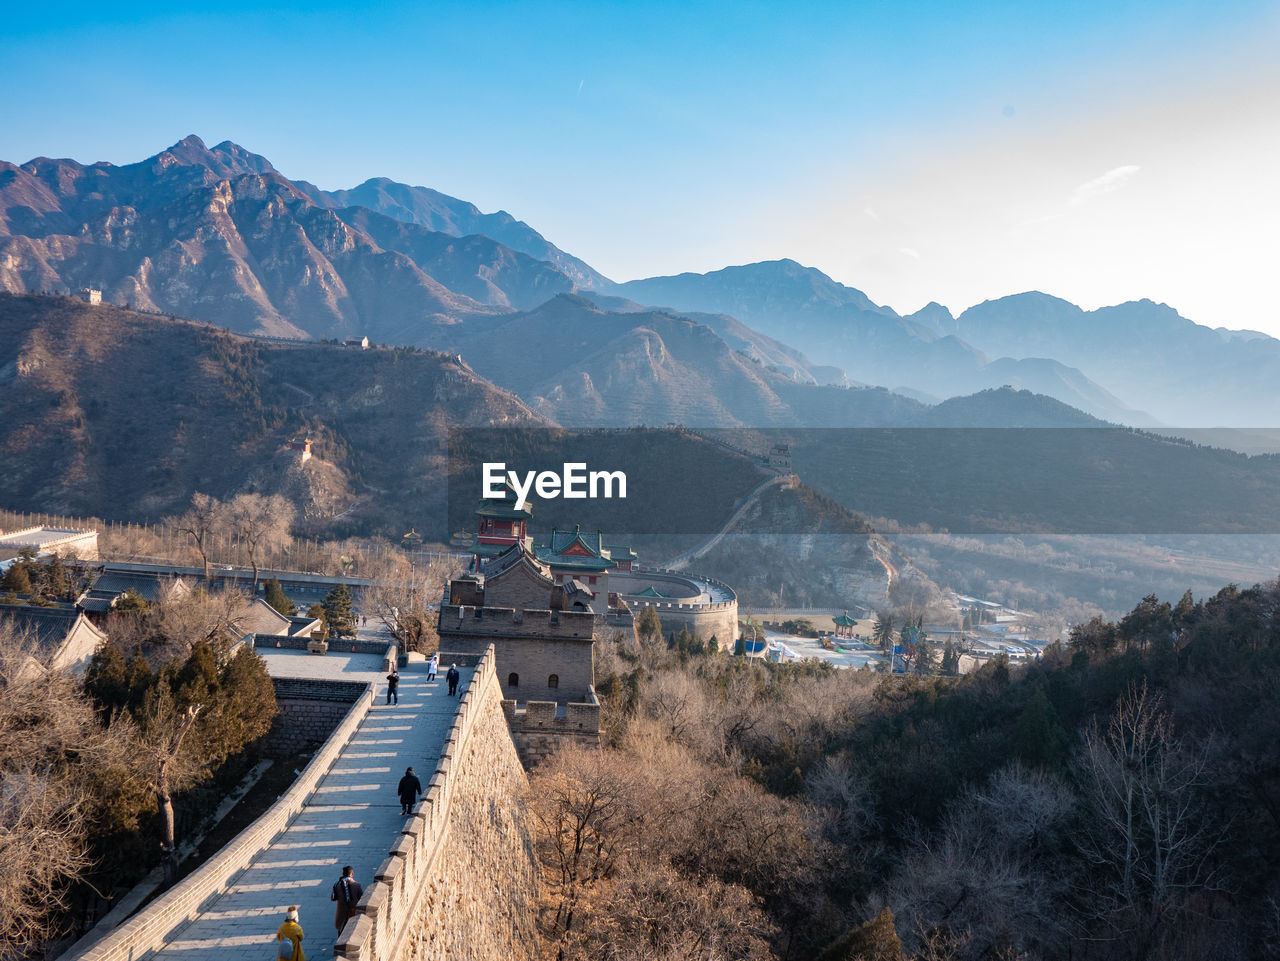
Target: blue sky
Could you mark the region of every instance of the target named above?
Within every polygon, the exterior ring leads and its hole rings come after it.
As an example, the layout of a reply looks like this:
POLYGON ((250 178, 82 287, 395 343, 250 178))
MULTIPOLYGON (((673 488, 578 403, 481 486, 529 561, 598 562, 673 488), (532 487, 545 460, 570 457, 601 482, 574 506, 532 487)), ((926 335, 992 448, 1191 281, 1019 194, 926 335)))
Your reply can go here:
POLYGON ((192 132, 212 144, 227 138, 268 157, 284 174, 335 189, 378 175, 434 187, 490 210, 504 208, 618 280, 791 256, 906 312, 935 299, 957 311, 985 299, 1036 287, 1091 307, 1148 295, 1206 324, 1280 331, 1270 278, 1279 249, 1272 226, 1280 213, 1280 9, 1273 3, 1024 3, 528 4, 278 5, 269 11, 233 3, 204 11, 157 4, 33 5, 7 10, 0 49, 10 90, 0 111, 0 157, 19 163, 39 154, 124 163, 144 158, 192 132))

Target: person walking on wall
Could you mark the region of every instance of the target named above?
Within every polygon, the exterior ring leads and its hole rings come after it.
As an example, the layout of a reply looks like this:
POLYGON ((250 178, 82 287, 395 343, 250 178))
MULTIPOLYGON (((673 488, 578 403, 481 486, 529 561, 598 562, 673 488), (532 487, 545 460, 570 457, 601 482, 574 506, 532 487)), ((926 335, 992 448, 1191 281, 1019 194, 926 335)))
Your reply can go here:
POLYGON ((446 675, 448 686, 448 693, 451 697, 455 695, 460 677, 456 664, 452 664, 446 675))
POLYGON ((285 920, 277 930, 278 952, 277 958, 281 961, 305 961, 305 954, 301 945, 304 935, 298 917, 298 909, 297 905, 290 905, 287 910, 285 920))
POLYGON ((417 797, 422 791, 421 783, 414 773, 413 767, 408 767, 404 776, 399 782, 397 790, 402 809, 402 815, 409 815, 417 797))
POLYGON ((432 654, 428 664, 427 677, 427 681, 433 681, 437 678, 439 662, 439 653, 437 652, 432 654))
POLYGON ((348 920, 355 912, 356 907, 363 893, 362 887, 354 878, 354 872, 352 867, 348 865, 342 869, 342 877, 334 884, 331 895, 331 900, 336 902, 335 915, 334 921, 336 930, 340 934, 348 920))
POLYGON ((394 703, 398 705, 398 685, 400 679, 397 668, 393 665, 392 672, 387 677, 388 687, 387 685, 386 703, 390 704, 394 703))

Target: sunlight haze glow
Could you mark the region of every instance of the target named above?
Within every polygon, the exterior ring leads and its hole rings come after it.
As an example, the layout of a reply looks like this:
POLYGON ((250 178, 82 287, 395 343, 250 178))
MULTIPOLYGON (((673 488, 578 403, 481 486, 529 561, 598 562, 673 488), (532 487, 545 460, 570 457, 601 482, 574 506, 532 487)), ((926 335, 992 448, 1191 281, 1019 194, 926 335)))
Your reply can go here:
POLYGON ((133 163, 194 132, 211 145, 227 138, 267 157, 284 175, 338 189, 378 175, 435 188, 490 211, 503 208, 617 281, 790 256, 905 313, 937 300, 956 312, 984 300, 1036 288, 1090 308, 1143 297, 1168 303, 1201 324, 1280 332, 1273 290, 1280 214, 1279 15, 1271 3, 1062 3, 904 4, 515 4, 487 3, 352 7, 293 4, 268 13, 232 3, 210 13, 144 3, 12 10, 0 40, 0 57, 20 83, 2 111, 0 158, 19 163, 40 155, 133 163))

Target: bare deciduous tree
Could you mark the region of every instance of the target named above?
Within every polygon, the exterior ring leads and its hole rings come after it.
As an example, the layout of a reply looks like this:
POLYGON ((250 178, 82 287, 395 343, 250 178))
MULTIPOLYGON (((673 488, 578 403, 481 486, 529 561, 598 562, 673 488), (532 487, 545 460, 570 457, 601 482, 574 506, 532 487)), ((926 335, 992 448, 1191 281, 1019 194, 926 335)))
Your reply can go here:
POLYGON ((641 843, 645 810, 635 782, 622 759, 614 753, 565 748, 542 764, 535 773, 531 795, 540 856, 544 865, 551 918, 547 921, 555 939, 564 944, 576 937, 575 918, 583 899, 593 896, 597 883, 611 876, 618 861, 626 858, 627 849, 641 843))
POLYGON ((678 671, 663 671, 654 675, 645 690, 645 711, 660 724, 665 736, 705 756, 718 751, 720 745, 711 743, 715 733, 709 723, 715 711, 703 687, 686 673, 678 671))
POLYGON ((891 878, 886 894, 907 929, 906 941, 914 947, 952 943, 956 958, 973 959, 996 956, 999 951, 1023 952, 1038 944, 1059 921, 1060 911, 1055 908, 1062 880, 1055 875, 1048 855, 1072 805, 1072 796, 1059 781, 1043 773, 1012 765, 996 773, 984 788, 969 791, 952 805, 941 827, 931 836, 919 836, 891 878))
MULTIPOLYGON (((796 818, 780 813, 786 802, 768 798, 757 786, 729 772, 716 771, 667 738, 658 721, 642 719, 628 729, 621 751, 563 750, 534 770, 531 795, 545 880, 543 929, 552 951, 560 958, 663 959, 766 958, 772 926, 743 884, 778 856, 777 844, 800 829, 796 818)), ((787 852, 799 866, 811 852, 805 848, 787 852)), ((784 897, 785 882, 773 886, 784 897)))
POLYGON ((171 648, 170 657, 182 656, 196 644, 202 642, 212 643, 219 640, 238 640, 242 632, 242 625, 251 612, 253 600, 242 591, 230 590, 211 592, 197 590, 185 595, 176 595, 157 605, 148 617, 157 638, 171 648))
POLYGON ((1093 724, 1086 732, 1078 761, 1091 815, 1078 842, 1083 855, 1098 868, 1102 884, 1093 888, 1089 900, 1114 927, 1116 936, 1142 952, 1159 940, 1163 928, 1175 927, 1172 920, 1185 905, 1187 895, 1211 884, 1210 856, 1220 832, 1201 796, 1206 780, 1208 745, 1195 750, 1179 742, 1159 694, 1149 690, 1145 682, 1130 689, 1118 702, 1105 728, 1093 724))
POLYGON ((239 494, 227 503, 226 508, 232 529, 246 549, 253 572, 253 589, 256 593, 259 577, 259 563, 264 554, 286 547, 290 540, 289 531, 296 513, 294 506, 286 499, 279 495, 250 494, 239 494))
POLYGON ((362 610, 378 619, 400 644, 403 650, 430 654, 438 648, 437 615, 435 611, 442 596, 445 585, 462 571, 463 561, 459 559, 433 558, 424 562, 412 562, 406 557, 392 557, 376 563, 371 562, 365 575, 375 582, 361 592, 362 610))
POLYGON ((56 934, 58 915, 66 910, 68 885, 90 866, 86 843, 85 809, 88 805, 84 786, 68 775, 24 767, 4 772, 0 785, 0 895, 6 908, 0 914, 0 960, 26 958, 32 948, 56 934))
POLYGON ((828 757, 808 778, 806 784, 810 796, 815 803, 828 809, 831 813, 824 823, 830 839, 848 846, 859 844, 867 838, 876 827, 875 802, 869 779, 855 771, 846 754, 836 757, 828 757))
POLYGON ((167 685, 161 684, 144 709, 139 746, 145 760, 142 769, 142 777, 156 797, 162 820, 166 883, 171 883, 175 879, 178 865, 174 811, 172 801, 173 794, 194 784, 202 772, 201 758, 196 750, 183 750, 183 744, 195 726, 203 705, 195 704, 180 709, 167 685))
POLYGON ((90 705, 81 695, 75 680, 64 672, 48 670, 33 637, 0 622, 0 900, 0 959, 28 957, 34 947, 58 933, 69 887, 89 866, 87 838, 97 805, 94 793, 114 780, 106 771, 120 761, 116 740, 101 729, 90 705))
POLYGON ((208 554, 211 540, 226 524, 227 516, 226 508, 221 502, 207 494, 197 492, 192 495, 191 507, 176 523, 176 528, 179 532, 188 534, 201 559, 204 569, 204 576, 207 583, 210 576, 210 562, 208 554))
POLYGON ((683 876, 661 861, 628 862, 608 884, 602 900, 611 905, 608 911, 589 911, 575 936, 567 940, 564 958, 618 961, 764 961, 774 957, 767 941, 773 927, 746 889, 710 878, 695 881, 683 876))

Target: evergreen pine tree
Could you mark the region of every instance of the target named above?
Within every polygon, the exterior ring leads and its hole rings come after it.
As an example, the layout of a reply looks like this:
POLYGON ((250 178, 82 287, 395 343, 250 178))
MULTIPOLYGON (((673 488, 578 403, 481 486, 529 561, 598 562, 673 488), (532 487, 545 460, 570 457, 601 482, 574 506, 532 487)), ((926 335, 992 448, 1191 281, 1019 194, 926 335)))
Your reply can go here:
POLYGON ((327 594, 323 603, 324 620, 331 634, 340 637, 354 637, 356 633, 355 618, 352 593, 347 585, 343 583, 336 586, 327 594))
POLYGON ((893 620, 887 613, 879 612, 876 617, 873 628, 873 636, 883 650, 888 651, 891 645, 894 632, 893 620))
POLYGON ((945 676, 956 676, 959 672, 959 654, 953 642, 949 638, 944 645, 940 667, 940 673, 945 676))
POLYGON ((635 622, 635 629, 639 640, 647 644, 652 644, 662 637, 662 626, 656 610, 652 607, 646 606, 641 611, 635 622))
POLYGON ((32 587, 25 563, 15 563, 6 570, 3 579, 0 579, 0 590, 21 594, 30 594, 32 587))
POLYGON ((70 599, 71 582, 66 570, 59 557, 55 554, 44 567, 42 580, 44 591, 58 600, 70 599))
POLYGON ((293 616, 297 611, 297 607, 285 594, 277 578, 271 577, 265 585, 265 600, 273 609, 286 616, 293 616))
POLYGON ((926 633, 918 631, 916 644, 917 652, 914 667, 915 673, 923 675, 931 675, 937 672, 938 666, 938 655, 936 646, 926 633))
POLYGON ((1188 589, 1173 609, 1172 615, 1175 626, 1180 627, 1187 625, 1192 618, 1195 612, 1195 603, 1190 589, 1188 589))

